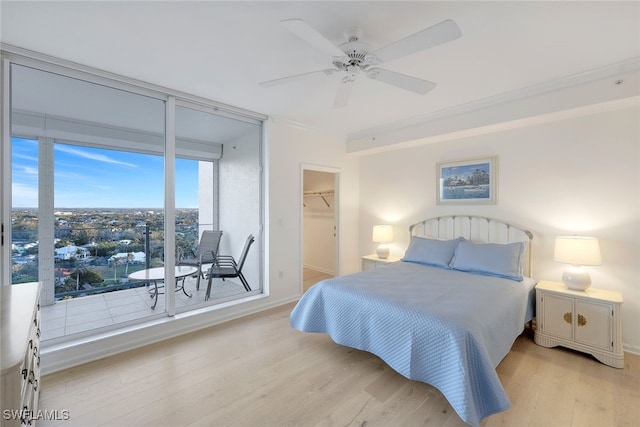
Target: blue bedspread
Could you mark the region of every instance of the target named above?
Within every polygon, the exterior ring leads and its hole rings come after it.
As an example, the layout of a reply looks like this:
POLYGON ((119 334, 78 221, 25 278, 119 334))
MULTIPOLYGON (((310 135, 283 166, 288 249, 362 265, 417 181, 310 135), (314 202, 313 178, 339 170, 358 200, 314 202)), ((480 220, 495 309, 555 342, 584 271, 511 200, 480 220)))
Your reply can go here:
POLYGON ((291 313, 291 326, 302 331, 328 333, 336 343, 370 352, 380 357, 397 372, 408 378, 425 382, 439 389, 464 421, 475 426, 485 417, 509 408, 510 402, 494 369, 508 352, 530 316, 533 281, 516 282, 511 280, 473 274, 407 262, 398 262, 364 272, 323 281, 310 288, 303 296, 291 313))

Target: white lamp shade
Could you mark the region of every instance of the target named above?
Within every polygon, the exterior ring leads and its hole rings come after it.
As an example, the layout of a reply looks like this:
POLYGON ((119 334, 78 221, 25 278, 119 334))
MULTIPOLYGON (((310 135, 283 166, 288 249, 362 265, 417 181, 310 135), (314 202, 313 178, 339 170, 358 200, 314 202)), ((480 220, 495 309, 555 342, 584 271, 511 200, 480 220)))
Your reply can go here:
POLYGON ((388 243, 393 241, 393 229, 391 225, 375 225, 373 228, 372 241, 378 243, 388 243))
POLYGON ((555 241, 554 256, 554 260, 558 262, 570 264, 575 266, 588 265, 601 265, 601 255, 598 240, 592 237, 574 236, 558 236, 555 241))
POLYGON ((590 275, 580 266, 587 265, 601 265, 601 257, 598 240, 592 237, 572 236, 558 236, 555 241, 554 256, 555 261, 573 265, 564 271, 562 278, 565 285, 570 289, 578 291, 583 291, 590 287, 591 283, 590 275))

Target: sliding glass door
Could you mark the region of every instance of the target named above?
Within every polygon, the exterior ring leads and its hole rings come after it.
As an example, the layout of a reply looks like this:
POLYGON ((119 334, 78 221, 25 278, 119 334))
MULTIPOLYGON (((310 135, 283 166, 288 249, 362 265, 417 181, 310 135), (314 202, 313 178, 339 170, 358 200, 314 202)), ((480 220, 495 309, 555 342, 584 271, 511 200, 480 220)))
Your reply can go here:
POLYGON ((38 69, 14 64, 11 68, 12 199, 12 284, 38 280, 42 284, 43 340, 88 333, 97 328, 108 327, 155 315, 165 311, 162 298, 152 311, 151 283, 130 280, 129 275, 136 270, 163 265, 164 245, 164 199, 165 101, 160 99, 38 69))
MULTIPOLYGON (((260 225, 261 213, 260 203, 261 163, 261 122, 254 120, 221 113, 209 107, 181 101, 176 108, 176 198, 176 245, 181 256, 195 257, 204 230, 218 231, 222 233, 217 249, 219 254, 233 257, 238 263, 248 235, 254 235, 261 241, 260 225)), ((176 312, 185 311, 196 305, 219 303, 263 291, 260 277, 261 265, 259 244, 250 248, 242 273, 251 284, 249 293, 238 278, 208 280, 207 271, 215 262, 206 262, 200 267, 201 280, 189 288, 191 296, 184 292, 176 294, 176 312)))
POLYGON ((10 99, 3 98, 3 106, 10 106, 9 132, 2 135, 2 154, 11 160, 3 162, 3 177, 11 180, 11 188, 3 187, 3 231, 12 244, 10 253, 3 247, 2 273, 14 285, 37 281, 42 284, 42 341, 53 343, 164 316, 243 298, 263 292, 263 224, 262 121, 201 102, 124 82, 49 64, 20 59, 2 65, 9 75, 2 84, 10 89, 10 99), (238 278, 208 280, 207 272, 216 262, 211 259, 192 270, 180 268, 186 258, 196 256, 204 230, 223 232, 216 252, 240 260, 248 236, 255 236, 241 271, 249 285, 247 289, 238 278), (210 281, 209 298, 205 298, 210 281))

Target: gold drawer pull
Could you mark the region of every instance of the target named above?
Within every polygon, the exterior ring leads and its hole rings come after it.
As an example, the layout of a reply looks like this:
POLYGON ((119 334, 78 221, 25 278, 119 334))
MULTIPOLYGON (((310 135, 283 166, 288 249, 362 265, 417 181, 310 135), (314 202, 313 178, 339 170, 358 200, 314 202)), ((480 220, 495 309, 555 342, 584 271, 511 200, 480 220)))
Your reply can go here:
POLYGON ((572 313, 568 312, 564 314, 563 318, 566 323, 572 324, 572 313))
POLYGON ((583 315, 579 314, 578 315, 578 326, 585 326, 587 324, 587 320, 586 319, 583 315))

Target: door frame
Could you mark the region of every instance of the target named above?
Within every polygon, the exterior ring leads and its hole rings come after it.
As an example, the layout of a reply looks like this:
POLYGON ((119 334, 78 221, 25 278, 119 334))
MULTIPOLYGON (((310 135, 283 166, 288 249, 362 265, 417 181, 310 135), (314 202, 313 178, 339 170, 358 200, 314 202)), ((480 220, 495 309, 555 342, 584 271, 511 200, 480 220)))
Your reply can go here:
POLYGON ((299 276, 300 296, 303 292, 304 274, 304 211, 303 205, 304 199, 304 170, 329 173, 334 174, 334 202, 335 240, 335 252, 334 269, 336 276, 339 275, 340 269, 340 219, 339 215, 340 209, 340 177, 341 169, 335 167, 313 164, 301 163, 300 168, 300 182, 299 201, 300 229, 299 233, 300 239, 300 255, 299 276))

